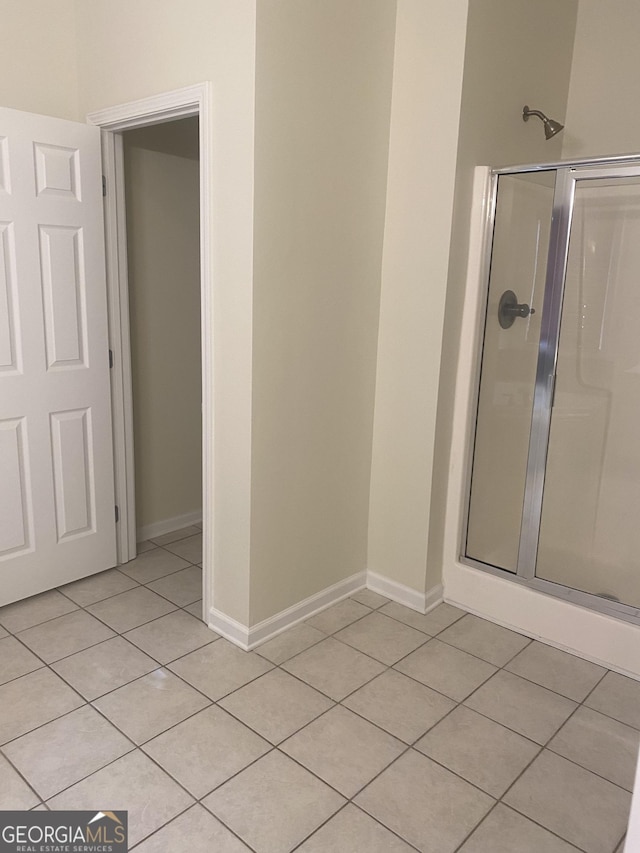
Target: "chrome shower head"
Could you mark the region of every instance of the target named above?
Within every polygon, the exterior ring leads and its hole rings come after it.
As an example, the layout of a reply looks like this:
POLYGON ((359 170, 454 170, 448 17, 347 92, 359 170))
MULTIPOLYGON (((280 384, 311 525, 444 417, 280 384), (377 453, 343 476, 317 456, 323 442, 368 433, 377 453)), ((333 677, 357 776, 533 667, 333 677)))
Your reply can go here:
POLYGON ((531 115, 539 117, 543 121, 545 136, 548 141, 550 139, 564 129, 564 125, 552 119, 550 119, 543 113, 537 110, 531 110, 526 104, 523 108, 523 121, 527 121, 531 115))

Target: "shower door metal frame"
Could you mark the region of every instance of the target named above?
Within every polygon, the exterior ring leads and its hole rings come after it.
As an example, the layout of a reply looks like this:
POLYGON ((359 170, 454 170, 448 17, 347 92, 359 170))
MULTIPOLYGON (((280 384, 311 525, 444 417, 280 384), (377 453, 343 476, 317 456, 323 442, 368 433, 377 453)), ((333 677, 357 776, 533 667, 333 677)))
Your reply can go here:
MULTIPOLYGON (((611 158, 595 158, 579 161, 567 161, 492 169, 488 200, 485 207, 487 223, 483 262, 483 283, 488 297, 499 176, 548 171, 556 173, 536 373, 518 557, 515 572, 493 566, 466 555, 466 548, 475 439, 475 433, 469 445, 460 559, 462 563, 588 608, 640 624, 640 608, 607 599, 535 576, 542 511, 546 465, 552 417, 564 292, 576 186, 578 182, 607 178, 640 177, 640 155, 630 155, 611 158)), ((480 358, 475 377, 475 418, 477 422, 482 363, 480 358)), ((479 344, 483 348, 488 302, 487 298, 479 344)))
POLYGON ((535 577, 538 542, 540 529, 547 453, 554 394, 561 316, 575 188, 575 182, 570 169, 556 170, 546 276, 545 283, 530 435, 517 567, 516 574, 522 578, 531 579, 535 577))

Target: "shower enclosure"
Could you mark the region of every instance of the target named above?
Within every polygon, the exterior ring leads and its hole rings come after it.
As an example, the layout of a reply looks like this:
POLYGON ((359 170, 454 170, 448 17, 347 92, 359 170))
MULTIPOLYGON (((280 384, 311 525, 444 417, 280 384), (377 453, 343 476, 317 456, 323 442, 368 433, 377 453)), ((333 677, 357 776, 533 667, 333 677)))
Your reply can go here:
POLYGON ((475 435, 472 450, 461 562, 512 578, 516 582, 631 621, 640 622, 640 159, 636 157, 493 170, 488 215, 493 219, 487 252, 488 294, 478 384, 475 435))

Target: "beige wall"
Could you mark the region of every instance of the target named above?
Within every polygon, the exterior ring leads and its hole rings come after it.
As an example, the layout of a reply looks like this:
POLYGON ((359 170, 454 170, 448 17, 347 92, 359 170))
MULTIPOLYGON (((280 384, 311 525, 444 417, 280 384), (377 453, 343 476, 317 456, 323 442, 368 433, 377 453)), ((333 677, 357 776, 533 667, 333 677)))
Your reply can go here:
POLYGON ((640 152, 640 110, 636 107, 640 88, 640 64, 638 60, 638 42, 640 31, 640 4, 635 0, 579 0, 576 38, 562 151, 563 158, 576 158, 615 154, 640 152))
MULTIPOLYGON (((476 162, 537 159, 556 150, 543 140, 541 126, 519 120, 523 100, 563 118, 576 0, 474 0, 471 9, 456 201, 456 219, 444 343, 442 337, 451 208, 468 0, 322 0, 75 0, 77 75, 71 58, 51 73, 30 74, 29 38, 24 31, 6 66, 18 74, 14 105, 80 117, 91 111, 209 79, 215 143, 210 164, 214 181, 211 215, 214 257, 216 495, 214 517, 216 607, 242 623, 255 622, 366 566, 421 591, 439 581, 438 541, 446 478, 453 378, 456 359, 472 168, 476 162), (439 389, 438 441, 434 436, 439 389), (434 519, 427 553, 428 518, 434 519)), ((29 8, 12 29, 36 21, 40 39, 55 38, 57 56, 70 56, 71 6, 57 1, 53 11, 66 14, 70 24, 59 31, 38 13, 52 3, 3 3, 8 9, 29 8)))
POLYGON ((390 142, 389 171, 383 261, 368 548, 368 568, 421 592, 441 579, 438 570, 426 579, 427 545, 438 382, 449 243, 467 7, 467 0, 440 0, 426 4, 420 0, 398 0, 390 142))
POLYGON ((366 567, 367 527, 377 333, 396 3, 379 0, 273 0, 258 3, 256 77, 256 186, 255 203, 253 453, 252 488, 251 621, 255 623, 366 567))
POLYGON ((494 166, 559 159, 561 155, 562 135, 546 141, 540 120, 522 121, 522 108, 525 103, 563 122, 566 111, 578 0, 540 0, 534 4, 526 0, 470 0, 469 10, 452 233, 444 332, 440 374, 428 562, 430 574, 435 577, 442 571, 444 518, 453 412, 453 403, 468 250, 473 169, 477 164, 494 166))
POLYGON ((545 139, 540 119, 522 120, 522 109, 525 104, 563 122, 566 113, 578 0, 482 0, 470 0, 465 59, 465 72, 460 122, 459 169, 467 175, 476 164, 496 166, 559 159, 562 148, 562 134, 550 140, 545 139))
POLYGON ((136 519, 138 529, 202 509, 200 297, 198 120, 194 118, 124 133, 126 205, 134 412, 136 519))
POLYGON ((76 0, 80 114, 205 81, 210 81, 214 144, 210 165, 214 187, 210 213, 215 265, 210 286, 213 294, 215 378, 215 493, 213 527, 216 607, 246 625, 249 618, 249 525, 251 469, 251 419, 254 113, 255 66, 255 0, 95 0, 76 0))
POLYGON ((0 106, 71 119, 78 119, 78 84, 76 58, 75 0, 0 0, 0 106))

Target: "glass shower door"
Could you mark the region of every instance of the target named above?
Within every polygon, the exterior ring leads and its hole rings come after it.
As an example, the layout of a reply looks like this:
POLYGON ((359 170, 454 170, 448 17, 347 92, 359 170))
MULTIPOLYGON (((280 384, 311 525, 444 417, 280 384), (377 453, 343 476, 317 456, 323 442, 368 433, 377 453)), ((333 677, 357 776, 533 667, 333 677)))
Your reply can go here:
POLYGON ((555 170, 498 176, 487 311, 484 338, 465 553, 468 558, 512 572, 517 569, 533 406, 555 182, 555 170))
POLYGON ((577 170, 556 367, 555 393, 549 431, 535 577, 634 606, 640 606, 640 239, 640 177, 577 170))

